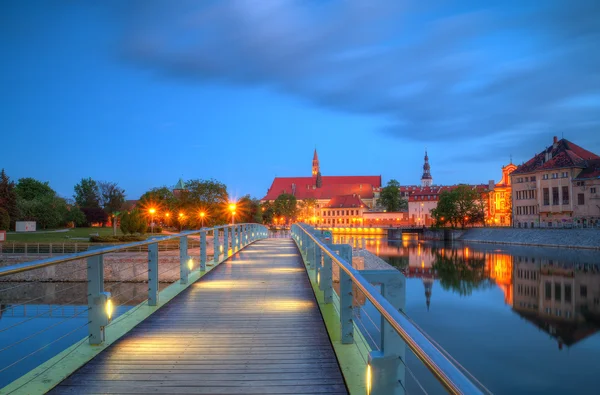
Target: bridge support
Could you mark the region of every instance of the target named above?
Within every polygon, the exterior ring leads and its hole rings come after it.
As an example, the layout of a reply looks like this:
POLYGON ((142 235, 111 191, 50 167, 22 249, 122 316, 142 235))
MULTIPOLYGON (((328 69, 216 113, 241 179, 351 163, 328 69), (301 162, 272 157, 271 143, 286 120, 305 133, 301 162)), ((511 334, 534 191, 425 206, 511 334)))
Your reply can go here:
POLYGON ((148 306, 157 306, 159 298, 158 275, 158 243, 153 243, 148 245, 148 306))
POLYGON ((89 320, 89 343, 92 345, 98 345, 103 343, 105 339, 105 328, 109 321, 109 308, 107 305, 110 301, 110 293, 104 292, 103 255, 91 257, 87 259, 87 271, 88 287, 87 292, 88 296, 89 320))
POLYGON ((179 240, 179 244, 180 266, 180 284, 187 284, 188 280, 188 275, 189 271, 188 266, 188 260, 191 259, 188 255, 188 241, 187 236, 182 236, 179 240))
MULTIPOLYGON (((371 371, 371 394, 375 395, 382 394, 404 395, 406 386, 405 358, 406 346, 404 342, 386 320, 382 316, 381 321, 381 338, 380 351, 371 351, 369 355, 369 364, 371 371)), ((376 270, 363 270, 359 273, 372 284, 381 284, 381 294, 399 311, 404 310, 406 289, 405 278, 400 272, 393 270, 380 271, 376 270)))
POLYGON ((202 271, 206 271, 207 252, 206 231, 204 231, 200 233, 200 270, 202 271))
POLYGON ((219 229, 214 229, 213 232, 213 245, 214 255, 213 259, 214 263, 218 263, 220 256, 220 250, 219 229))

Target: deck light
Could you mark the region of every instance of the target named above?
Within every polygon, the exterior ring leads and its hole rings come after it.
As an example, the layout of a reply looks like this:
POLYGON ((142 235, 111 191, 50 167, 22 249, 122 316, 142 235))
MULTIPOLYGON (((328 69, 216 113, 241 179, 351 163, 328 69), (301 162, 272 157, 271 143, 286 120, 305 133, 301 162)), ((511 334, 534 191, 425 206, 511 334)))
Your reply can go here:
POLYGON ((112 301, 109 296, 108 299, 106 301, 106 309, 105 307, 108 322, 110 322, 112 320, 113 310, 113 305, 112 301))
POLYGON ((372 384, 372 378, 371 365, 369 364, 367 365, 366 374, 366 391, 367 395, 369 395, 371 394, 372 384))
POLYGON ((188 267, 189 271, 192 271, 193 265, 194 261, 193 263, 193 258, 189 258, 188 263, 188 267))

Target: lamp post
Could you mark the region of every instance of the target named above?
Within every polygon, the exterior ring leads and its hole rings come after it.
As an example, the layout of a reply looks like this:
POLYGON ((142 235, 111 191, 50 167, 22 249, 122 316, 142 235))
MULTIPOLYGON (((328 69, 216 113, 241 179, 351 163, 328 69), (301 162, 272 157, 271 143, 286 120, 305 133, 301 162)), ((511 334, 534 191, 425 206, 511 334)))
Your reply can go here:
POLYGON ((231 211, 232 219, 232 225, 235 224, 235 220, 234 218, 236 209, 236 205, 235 203, 231 203, 230 205, 229 203, 229 210, 231 211))
POLYGON ((165 215, 167 226, 170 226, 170 214, 168 211, 165 215))
POLYGON ((150 207, 149 212, 151 215, 151 234, 153 234, 154 222, 154 214, 156 213, 156 209, 155 208, 151 208, 150 207))
POLYGON ((201 219, 201 228, 205 227, 204 226, 204 220, 206 213, 203 211, 202 210, 199 214, 199 215, 201 219))
POLYGON ((182 229, 182 224, 184 217, 184 213, 182 212, 180 212, 178 216, 178 218, 180 226, 180 233, 182 229))

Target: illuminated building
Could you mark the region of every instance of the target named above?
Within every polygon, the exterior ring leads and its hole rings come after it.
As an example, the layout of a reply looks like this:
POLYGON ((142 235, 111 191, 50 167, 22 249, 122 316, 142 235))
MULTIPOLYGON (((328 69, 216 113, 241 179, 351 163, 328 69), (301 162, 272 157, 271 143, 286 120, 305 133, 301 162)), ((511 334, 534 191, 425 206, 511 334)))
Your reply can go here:
POLYGON ((513 192, 512 197, 513 227, 549 227, 600 225, 600 157, 593 153, 565 139, 558 140, 555 136, 552 144, 541 152, 515 169, 511 175, 513 192))
POLYGON ((503 167, 502 168, 502 179, 494 187, 490 192, 489 197, 489 210, 488 225, 493 226, 508 226, 512 225, 512 212, 511 208, 512 202, 512 192, 511 179, 510 174, 518 167, 511 163, 503 167))
MULTIPOLYGON (((381 187, 381 176, 321 176, 320 165, 316 149, 315 149, 312 162, 310 177, 275 177, 266 195, 262 198, 260 202, 272 202, 281 194, 292 194, 300 202, 307 199, 316 199, 316 208, 310 217, 315 216, 318 224, 324 224, 323 208, 329 205, 333 198, 344 200, 350 196, 358 199, 366 207, 344 207, 344 209, 361 212, 374 207, 376 200, 373 189, 381 187)), ((363 215, 344 213, 344 222, 348 219, 347 226, 352 225, 351 218, 361 218, 363 215)))

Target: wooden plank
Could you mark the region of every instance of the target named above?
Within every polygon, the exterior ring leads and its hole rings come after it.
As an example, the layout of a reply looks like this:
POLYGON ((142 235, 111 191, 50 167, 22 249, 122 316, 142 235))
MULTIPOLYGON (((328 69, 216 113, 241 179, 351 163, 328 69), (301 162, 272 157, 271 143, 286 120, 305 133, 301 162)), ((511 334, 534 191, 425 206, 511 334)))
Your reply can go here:
POLYGON ((55 388, 51 393, 115 393, 280 394, 348 393, 346 388, 302 263, 291 239, 270 239, 258 242, 238 253, 191 286, 55 388))

